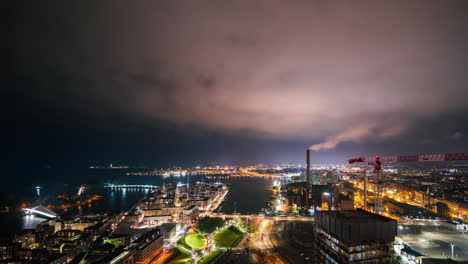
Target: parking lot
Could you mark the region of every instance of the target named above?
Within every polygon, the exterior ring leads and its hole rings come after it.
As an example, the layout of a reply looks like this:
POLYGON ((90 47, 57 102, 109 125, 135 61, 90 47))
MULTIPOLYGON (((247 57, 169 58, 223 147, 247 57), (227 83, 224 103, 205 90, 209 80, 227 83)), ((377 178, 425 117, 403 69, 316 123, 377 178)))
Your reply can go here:
POLYGON ((398 235, 404 242, 419 252, 429 257, 436 258, 444 258, 451 257, 451 245, 454 245, 454 260, 468 260, 468 234, 459 232, 442 226, 420 225, 398 225, 398 235))

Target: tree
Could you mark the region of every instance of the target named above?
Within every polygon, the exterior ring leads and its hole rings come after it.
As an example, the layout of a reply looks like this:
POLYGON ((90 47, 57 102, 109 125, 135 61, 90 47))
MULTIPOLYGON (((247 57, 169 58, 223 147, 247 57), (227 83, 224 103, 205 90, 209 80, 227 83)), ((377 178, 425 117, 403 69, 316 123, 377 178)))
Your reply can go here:
POLYGON ((401 256, 394 256, 392 259, 392 264, 400 264, 402 263, 402 259, 401 256))
POLYGON ((450 209, 447 204, 441 202, 437 202, 436 205, 437 210, 437 214, 445 218, 448 218, 450 215, 450 209))

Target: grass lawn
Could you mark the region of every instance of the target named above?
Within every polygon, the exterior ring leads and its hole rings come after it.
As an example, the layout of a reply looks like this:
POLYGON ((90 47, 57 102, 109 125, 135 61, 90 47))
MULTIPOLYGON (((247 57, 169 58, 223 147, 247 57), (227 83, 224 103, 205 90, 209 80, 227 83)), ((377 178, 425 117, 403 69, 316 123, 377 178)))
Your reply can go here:
POLYGON ((219 228, 223 226, 224 224, 224 222, 222 218, 216 217, 206 217, 201 220, 200 220, 199 224, 197 228, 200 232, 204 233, 209 234, 216 230, 216 228, 219 228))
POLYGON ((196 250, 200 250, 206 247, 208 243, 207 239, 202 235, 198 233, 193 233, 185 236, 185 243, 193 249, 196 250))
POLYGON ((196 262, 198 264, 213 264, 215 263, 222 258, 227 254, 227 251, 213 251, 209 253, 196 262))
POLYGON ((171 257, 171 259, 164 263, 169 264, 175 264, 190 263, 191 259, 192 261, 192 256, 190 252, 189 252, 183 248, 179 247, 177 247, 173 250, 175 250, 175 254, 171 257))
POLYGON ((179 238, 177 242, 178 245, 188 250, 191 250, 191 247, 190 246, 186 244, 185 240, 185 236, 184 236, 180 238, 179 238))
POLYGON ((235 247, 240 241, 243 237, 244 233, 240 231, 237 227, 233 226, 231 226, 216 234, 214 237, 216 247, 221 248, 228 248, 235 247))

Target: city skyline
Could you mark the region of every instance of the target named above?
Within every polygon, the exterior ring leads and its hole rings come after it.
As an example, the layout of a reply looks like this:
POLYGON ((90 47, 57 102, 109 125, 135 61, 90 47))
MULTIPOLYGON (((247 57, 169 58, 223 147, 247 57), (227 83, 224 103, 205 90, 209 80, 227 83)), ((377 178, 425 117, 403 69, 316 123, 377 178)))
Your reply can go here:
POLYGON ((460 264, 468 262, 468 74, 468 0, 384 0, 250 0, 228 1, 204 0, 138 1, 114 0, 90 1, 6 1, 7 24, 5 59, 8 63, 0 99, 2 114, 0 210, 0 263, 19 264, 307 264, 311 263, 336 264, 460 264))

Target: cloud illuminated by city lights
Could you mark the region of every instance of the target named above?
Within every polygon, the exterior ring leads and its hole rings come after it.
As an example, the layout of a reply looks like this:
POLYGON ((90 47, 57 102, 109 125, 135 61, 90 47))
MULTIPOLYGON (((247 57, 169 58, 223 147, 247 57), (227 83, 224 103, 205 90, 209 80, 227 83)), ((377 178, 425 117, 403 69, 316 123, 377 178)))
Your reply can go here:
POLYGON ((311 148, 317 150, 334 148, 342 142, 361 142, 365 139, 380 141, 400 135, 410 128, 414 121, 436 115, 467 111, 467 54, 465 50, 468 45, 465 1, 269 1, 177 1, 127 2, 113 1, 96 3, 91 7, 66 3, 60 14, 51 12, 50 21, 62 21, 41 36, 45 44, 35 43, 33 33, 23 57, 42 52, 38 59, 65 76, 86 83, 79 88, 73 85, 50 88, 45 85, 43 91, 33 91, 45 98, 60 93, 65 99, 60 100, 80 109, 113 114, 147 123, 163 121, 182 126, 189 125, 230 134, 247 133, 254 136, 284 140, 298 139, 318 143, 311 148))

